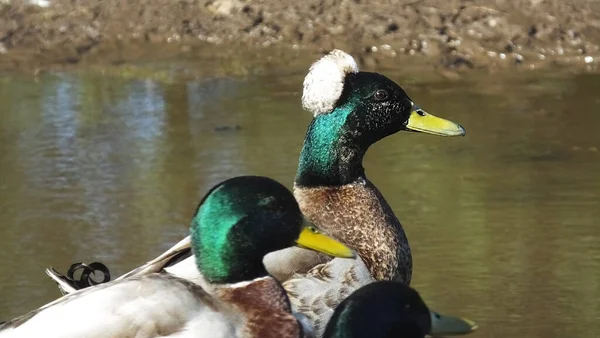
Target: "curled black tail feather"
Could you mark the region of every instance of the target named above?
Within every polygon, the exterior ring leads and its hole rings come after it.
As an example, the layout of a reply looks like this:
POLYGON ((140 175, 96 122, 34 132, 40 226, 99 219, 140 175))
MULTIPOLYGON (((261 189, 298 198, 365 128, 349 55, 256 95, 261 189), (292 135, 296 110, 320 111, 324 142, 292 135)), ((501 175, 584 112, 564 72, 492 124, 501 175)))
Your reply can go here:
POLYGON ((75 263, 71 265, 67 272, 66 278, 70 284, 76 289, 81 289, 100 284, 108 282, 111 280, 110 272, 108 268, 103 264, 99 262, 93 262, 88 265, 80 262, 81 263, 75 263), (91 279, 92 275, 96 275, 98 273, 102 273, 103 277, 103 281, 97 281, 92 278, 91 279), (74 275, 81 269, 81 273, 78 278, 74 275))

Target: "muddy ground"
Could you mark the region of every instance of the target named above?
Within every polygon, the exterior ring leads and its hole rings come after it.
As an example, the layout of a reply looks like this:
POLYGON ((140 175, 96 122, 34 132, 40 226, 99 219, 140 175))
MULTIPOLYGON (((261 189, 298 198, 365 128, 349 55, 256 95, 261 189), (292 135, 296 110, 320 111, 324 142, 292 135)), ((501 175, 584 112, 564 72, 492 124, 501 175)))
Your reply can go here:
POLYGON ((100 64, 117 65, 188 54, 191 58, 197 51, 223 53, 228 58, 257 59, 256 52, 272 51, 283 55, 303 52, 315 54, 337 47, 353 53, 364 65, 374 66, 386 60, 404 56, 426 62, 434 67, 460 69, 570 67, 595 70, 600 59, 600 1, 582 0, 565 1, 557 0, 491 0, 469 1, 434 0, 174 0, 51 0, 41 2, 42 6, 23 0, 0 0, 0 70, 22 70, 33 72, 55 67, 95 65, 100 64))

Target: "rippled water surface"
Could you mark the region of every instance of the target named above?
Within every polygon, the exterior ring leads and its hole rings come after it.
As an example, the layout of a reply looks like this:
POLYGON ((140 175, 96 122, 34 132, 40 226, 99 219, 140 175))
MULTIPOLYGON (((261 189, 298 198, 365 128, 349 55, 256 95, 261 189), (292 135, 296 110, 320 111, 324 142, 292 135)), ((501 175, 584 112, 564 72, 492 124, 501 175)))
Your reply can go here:
MULTIPOLYGON (((269 175, 291 187, 305 131, 311 117, 300 108, 300 88, 305 69, 288 75, 160 81, 85 74, 49 74, 39 78, 0 77, 0 277, 0 319, 9 319, 59 297, 59 292, 43 271, 51 265, 64 272, 72 262, 103 260, 116 276, 154 257, 187 234, 187 224, 198 201, 211 186, 234 175, 249 174, 269 175)), ((448 138, 401 132, 372 146, 365 159, 367 174, 382 191, 405 227, 412 245, 415 267, 413 284, 433 308, 443 312, 464 315, 477 321, 481 329, 471 337, 600 337, 600 215, 600 117, 600 76, 586 75, 565 78, 533 73, 505 79, 491 76, 468 80, 422 83, 401 78, 391 71, 385 73, 403 85, 415 102, 431 113, 462 123, 468 132, 465 138, 448 138)))

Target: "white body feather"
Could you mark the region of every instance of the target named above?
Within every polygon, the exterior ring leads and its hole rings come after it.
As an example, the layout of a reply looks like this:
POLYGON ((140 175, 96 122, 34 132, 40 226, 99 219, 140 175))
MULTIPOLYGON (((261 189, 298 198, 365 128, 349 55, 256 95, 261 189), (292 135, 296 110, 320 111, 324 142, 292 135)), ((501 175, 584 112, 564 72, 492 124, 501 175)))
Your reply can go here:
MULTIPOLYGON (((317 262, 315 260, 324 259, 313 251, 297 248, 289 248, 271 253, 265 257, 265 266, 270 273, 281 270, 281 265, 286 263, 286 269, 296 262, 304 262, 315 261, 314 267, 306 272, 298 273, 291 273, 289 278, 280 279, 290 299, 294 313, 300 313, 310 321, 310 328, 305 318, 300 321, 304 328, 317 337, 321 337, 323 333, 327 323, 333 314, 335 307, 355 290, 374 281, 363 261, 359 258, 353 260, 338 258, 317 262), (294 260, 289 259, 293 256, 294 260)), ((197 269, 195 263, 195 257, 191 256, 176 264, 163 269, 168 273, 179 278, 191 281, 207 289, 208 285, 197 269)), ((118 278, 117 282, 125 277, 141 276, 150 271, 160 270, 162 263, 172 256, 166 253, 176 254, 190 245, 190 237, 188 236, 166 252, 157 258, 118 278)))
POLYGON ((31 337, 58 338, 84 337, 93 338, 107 337, 136 338, 165 337, 237 337, 235 323, 243 323, 243 318, 232 317, 231 311, 224 311, 224 303, 210 299, 206 293, 198 293, 199 287, 188 282, 157 274, 151 274, 142 277, 108 283, 76 292, 62 298, 41 309, 29 319, 13 328, 9 326, 0 331, 0 338, 27 338, 31 337))

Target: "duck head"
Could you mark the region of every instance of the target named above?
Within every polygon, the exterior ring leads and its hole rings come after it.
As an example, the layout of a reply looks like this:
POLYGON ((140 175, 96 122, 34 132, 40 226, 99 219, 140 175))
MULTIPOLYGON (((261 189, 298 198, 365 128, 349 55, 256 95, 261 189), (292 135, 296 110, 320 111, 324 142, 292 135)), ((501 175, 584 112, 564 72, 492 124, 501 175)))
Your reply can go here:
POLYGON ((366 285, 355 291, 336 308, 333 315, 327 325, 323 338, 385 338, 389 337, 406 338, 423 338, 427 335, 440 336, 470 333, 475 331, 478 327, 475 323, 467 319, 449 316, 445 316, 430 310, 424 302, 418 292, 403 283, 388 281, 380 281, 366 285))
POLYGON ((305 220, 293 195, 286 187, 269 178, 257 176, 241 176, 224 181, 210 190, 198 207, 191 223, 192 247, 198 268, 209 283, 227 284, 247 281, 266 276, 267 272, 262 262, 264 256, 268 253, 296 245, 338 257, 351 258, 355 256, 352 250, 335 240, 320 233, 316 227, 305 220))
POLYGON ((410 338, 423 338, 431 330, 431 323, 429 310, 417 292, 404 284, 395 282, 377 282, 366 285, 354 292, 337 307, 326 328, 323 338, 336 338, 340 337, 351 338, 382 338, 387 337, 410 338))
POLYGON ((465 136, 466 130, 458 124, 430 114, 416 104, 399 85, 382 74, 360 71, 354 59, 343 51, 334 50, 313 64, 304 80, 302 102, 304 108, 313 114, 314 118, 309 127, 301 157, 296 183, 300 185, 330 185, 350 183, 364 173, 362 166, 362 158, 370 145, 388 136, 403 130, 443 136, 465 136))

